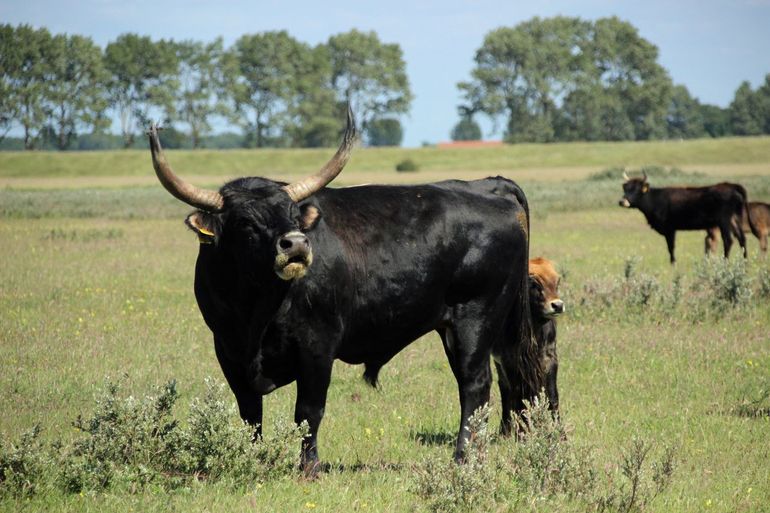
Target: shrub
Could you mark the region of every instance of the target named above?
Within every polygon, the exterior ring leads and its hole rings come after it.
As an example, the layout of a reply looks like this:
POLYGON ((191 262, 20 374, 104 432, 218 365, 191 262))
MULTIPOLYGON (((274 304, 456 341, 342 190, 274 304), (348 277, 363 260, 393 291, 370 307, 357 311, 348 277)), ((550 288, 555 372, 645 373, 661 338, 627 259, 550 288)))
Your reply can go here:
POLYGON ((466 511, 487 511, 494 502, 495 480, 492 466, 486 464, 491 436, 488 430, 489 405, 485 405, 470 417, 464 464, 458 464, 443 457, 430 457, 415 467, 412 491, 425 501, 428 509, 435 512, 466 511))
POLYGON ((18 442, 12 442, 3 438, 0 442, 0 499, 8 496, 17 497, 26 497, 34 494, 39 486, 44 472, 44 464, 45 458, 44 449, 39 438, 41 430, 39 425, 22 434, 18 442))
POLYGON ((719 308, 726 306, 736 307, 747 302, 752 297, 751 279, 748 273, 746 264, 743 259, 736 259, 732 260, 719 258, 713 259, 704 259, 696 268, 695 287, 705 291, 711 299, 712 307, 719 308))
POLYGON ((405 159, 396 164, 395 169, 399 172, 414 172, 418 171, 419 167, 415 161, 411 159, 405 159))

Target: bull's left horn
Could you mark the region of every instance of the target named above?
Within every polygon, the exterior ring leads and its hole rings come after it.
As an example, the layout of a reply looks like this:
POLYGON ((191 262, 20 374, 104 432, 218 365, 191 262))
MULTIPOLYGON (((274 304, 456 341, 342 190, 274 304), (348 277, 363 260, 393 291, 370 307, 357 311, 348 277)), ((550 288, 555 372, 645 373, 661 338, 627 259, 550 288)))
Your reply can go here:
POLYGON ((644 169, 642 170, 643 176, 643 181, 647 182, 647 174, 645 170, 644 169))
POLYGON ((346 132, 344 134, 342 143, 335 154, 327 164, 317 173, 282 187, 294 202, 298 202, 310 196, 331 182, 342 170, 349 159, 356 137, 356 129, 352 111, 348 104, 346 132))
POLYGON ((179 178, 173 171, 165 157, 158 136, 158 127, 153 123, 147 132, 149 140, 153 164, 157 176, 162 185, 176 198, 196 208, 211 212, 217 212, 222 210, 224 203, 223 197, 216 191, 199 188, 179 178))
POLYGON ((624 169, 623 174, 623 178, 626 182, 630 180, 629 176, 628 176, 626 171, 624 169))

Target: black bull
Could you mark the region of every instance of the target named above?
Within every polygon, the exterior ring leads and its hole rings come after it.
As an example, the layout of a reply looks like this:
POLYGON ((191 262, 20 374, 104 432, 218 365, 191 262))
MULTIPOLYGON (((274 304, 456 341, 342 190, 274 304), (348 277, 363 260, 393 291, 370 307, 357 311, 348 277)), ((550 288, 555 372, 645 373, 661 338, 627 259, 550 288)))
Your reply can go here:
POLYGON ((649 187, 646 174, 641 178, 629 178, 624 174, 625 181, 623 185, 624 194, 618 204, 622 207, 639 209, 644 215, 651 227, 666 238, 671 263, 675 263, 675 238, 677 230, 704 230, 716 227, 721 231, 724 247, 724 256, 728 258, 732 243, 732 235, 735 235, 743 251, 743 256, 747 257, 745 239, 740 226, 741 215, 746 205, 746 191, 740 184, 724 183, 701 187, 678 187, 656 188, 649 187))
MULTIPOLYGON (((306 470, 318 466, 317 434, 323 415, 334 359, 379 368, 410 343, 433 329, 439 333, 458 387, 462 414, 454 458, 462 459, 469 416, 489 400, 491 381, 490 355, 498 368, 503 414, 502 432, 511 432, 511 412, 539 387, 528 307, 528 205, 518 185, 501 177, 470 182, 452 181, 416 186, 365 186, 337 189, 323 188, 330 179, 316 180, 310 191, 295 184, 287 185, 261 178, 245 178, 226 183, 218 193, 195 188, 174 175, 164 157, 154 128, 149 133, 154 164, 161 182, 177 197, 199 209, 186 219, 201 241, 195 275, 195 296, 206 323, 213 332, 217 358, 238 403, 241 418, 254 425, 262 424, 262 396, 296 380, 295 422, 308 421, 309 435, 302 443, 301 462, 306 470)), ((321 172, 344 166, 350 134, 336 156, 321 172)))

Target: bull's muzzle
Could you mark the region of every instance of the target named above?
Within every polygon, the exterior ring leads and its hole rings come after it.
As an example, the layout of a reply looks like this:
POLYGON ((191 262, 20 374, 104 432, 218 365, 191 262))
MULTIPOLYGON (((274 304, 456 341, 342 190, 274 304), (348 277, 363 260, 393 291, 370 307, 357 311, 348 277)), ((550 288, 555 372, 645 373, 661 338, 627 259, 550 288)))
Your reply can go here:
POLYGON ((630 203, 627 198, 623 197, 619 202, 619 206, 627 208, 629 208, 631 207, 630 203))
POLYGON ((280 237, 276 243, 276 255, 274 269, 277 275, 282 279, 287 281, 302 278, 306 273, 312 262, 312 250, 309 242, 305 234, 297 231, 287 233, 280 237))

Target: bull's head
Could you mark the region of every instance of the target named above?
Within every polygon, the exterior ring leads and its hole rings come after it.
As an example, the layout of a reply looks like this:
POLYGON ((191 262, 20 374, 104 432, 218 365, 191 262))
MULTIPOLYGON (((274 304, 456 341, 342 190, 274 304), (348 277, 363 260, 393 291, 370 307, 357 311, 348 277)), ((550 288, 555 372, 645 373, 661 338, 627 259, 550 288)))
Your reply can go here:
POLYGON ((624 180, 623 186, 624 194, 619 202, 619 206, 627 208, 632 208, 637 206, 643 195, 649 191, 649 185, 646 173, 643 169, 643 178, 630 178, 624 170, 623 176, 624 180))
POLYGON ((560 277, 556 271, 552 262, 544 258, 540 257, 529 260, 530 305, 530 309, 534 318, 543 320, 546 319, 551 319, 563 313, 565 310, 564 302, 559 298, 558 287, 560 283, 560 277))
POLYGON ((187 217, 186 223, 198 236, 201 243, 222 245, 229 248, 235 261, 246 267, 263 266, 259 269, 269 268, 283 280, 303 278, 313 261, 312 248, 306 234, 316 226, 321 217, 320 210, 310 197, 333 180, 342 170, 349 159, 356 135, 352 111, 348 109, 347 126, 341 145, 331 160, 316 173, 291 184, 283 184, 260 178, 244 178, 230 182, 217 191, 202 189, 184 181, 175 174, 165 157, 159 141, 157 127, 153 125, 148 132, 153 165, 160 182, 173 196, 198 209, 187 217))

